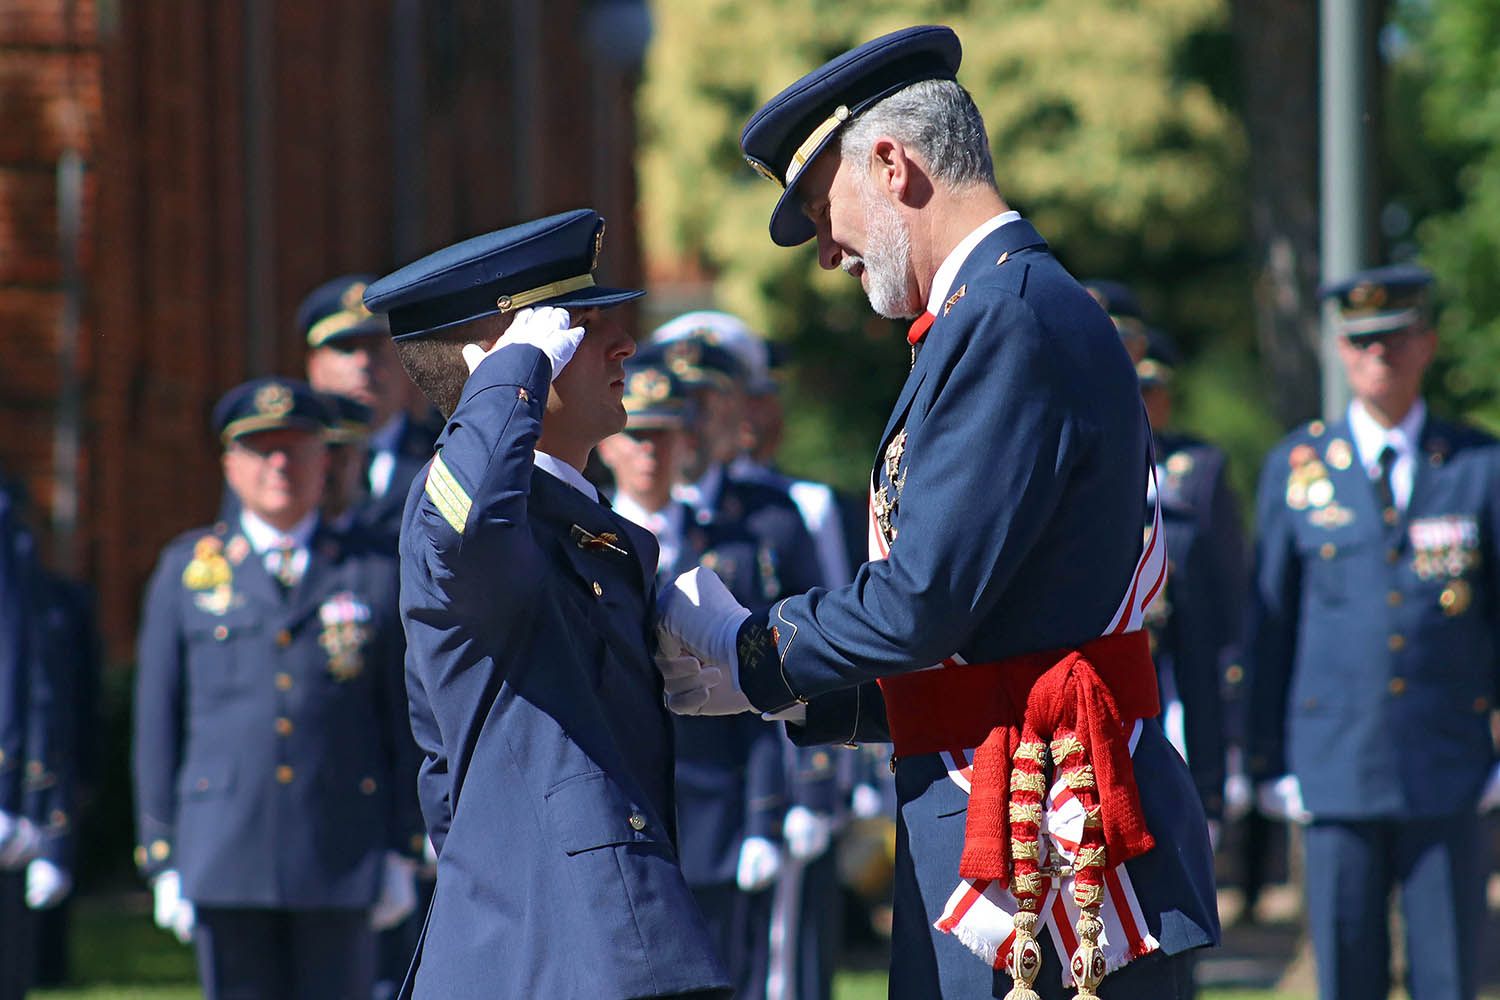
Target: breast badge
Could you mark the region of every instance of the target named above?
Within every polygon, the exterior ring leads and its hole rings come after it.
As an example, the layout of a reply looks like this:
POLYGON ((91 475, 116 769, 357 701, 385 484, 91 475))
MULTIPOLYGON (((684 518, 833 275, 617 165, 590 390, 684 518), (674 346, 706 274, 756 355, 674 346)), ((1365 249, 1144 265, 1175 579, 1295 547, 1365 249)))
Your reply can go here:
POLYGON ((906 472, 901 466, 905 448, 907 433, 904 427, 892 439, 885 450, 882 469, 884 481, 875 492, 873 505, 877 523, 888 544, 893 542, 896 536, 893 520, 905 485, 906 472))
POLYGON ((1310 509, 1309 520, 1314 526, 1329 529, 1345 526, 1353 520, 1353 511, 1335 502, 1335 490, 1327 469, 1311 445, 1299 444, 1290 452, 1289 461, 1291 466, 1286 493, 1286 502, 1289 508, 1300 511, 1310 509))
MULTIPOLYGON (((1476 521, 1472 516, 1454 515, 1440 517, 1416 519, 1409 525, 1409 537, 1413 553, 1412 568, 1419 578, 1427 581, 1459 577, 1478 567, 1481 561, 1479 546, 1479 533, 1476 521)), ((1464 609, 1468 606, 1469 599, 1466 592, 1462 602, 1464 609)))
POLYGON ((1472 593, 1470 585, 1463 579, 1454 579, 1449 582, 1440 595, 1439 604, 1444 614, 1451 617, 1455 617, 1464 614, 1472 603, 1472 593))
POLYGON ((356 678, 364 669, 363 651, 371 636, 371 612, 369 607, 352 592, 344 591, 330 597, 319 607, 319 617, 322 628, 318 642, 328 657, 328 670, 335 679, 342 682, 356 678))
POLYGON ((216 536, 210 535, 199 539, 195 544, 192 559, 184 569, 182 579, 184 587, 193 592, 194 605, 206 613, 220 616, 226 613, 234 602, 232 583, 233 576, 230 564, 224 555, 222 541, 216 536))
POLYGON ((1329 465, 1340 471, 1348 470, 1352 463, 1352 451, 1348 442, 1340 438, 1336 438, 1329 445, 1326 452, 1326 457, 1329 465))

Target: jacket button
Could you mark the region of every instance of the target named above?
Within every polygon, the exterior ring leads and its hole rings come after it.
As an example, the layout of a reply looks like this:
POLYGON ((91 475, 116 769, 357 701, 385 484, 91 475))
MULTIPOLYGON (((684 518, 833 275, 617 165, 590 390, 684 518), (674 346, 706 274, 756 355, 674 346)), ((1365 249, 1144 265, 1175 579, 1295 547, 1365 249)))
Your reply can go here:
POLYGON ((170 846, 166 840, 158 839, 151 844, 149 851, 151 859, 158 862, 166 860, 171 851, 170 846))
POLYGON ((601 585, 598 581, 593 581, 592 588, 593 592, 596 597, 603 597, 603 589, 601 585))
POLYGON ((288 765, 279 765, 276 769, 275 775, 278 782, 282 784, 290 784, 294 778, 294 772, 292 767, 288 765))
POLYGON ((1387 592, 1386 600, 1388 605, 1392 607, 1399 606, 1402 602, 1403 598, 1401 592, 1394 590, 1387 592))
POLYGON ((1480 696, 1474 700, 1473 709, 1476 713, 1482 713, 1488 710, 1489 706, 1489 701, 1486 697, 1480 696))
POLYGON ((1403 677, 1393 677, 1388 684, 1388 690, 1393 695, 1402 695, 1406 689, 1406 683, 1403 677))
POLYGON ((1337 547, 1332 543, 1323 543, 1319 550, 1320 557, 1325 560, 1331 559, 1337 554, 1337 547))
POLYGON ((647 820, 641 812, 632 812, 628 818, 628 822, 632 829, 636 831, 643 831, 647 824, 647 820))
POLYGON ((1385 524, 1390 525, 1394 525, 1399 517, 1397 510, 1393 507, 1385 507, 1382 513, 1382 517, 1385 524))
POLYGON ((1394 652, 1399 652, 1404 649, 1406 645, 1406 641, 1403 635, 1399 634, 1393 634, 1388 639, 1388 648, 1394 652))
POLYGON ((278 690, 283 691, 287 691, 291 689, 293 685, 292 677, 288 674, 284 672, 280 672, 275 675, 275 685, 278 690))
POLYGON ((277 632, 275 640, 278 646, 283 647, 290 645, 292 638, 291 634, 287 629, 283 629, 277 632))
POLYGON ((288 718, 282 717, 278 717, 275 721, 274 726, 276 734, 283 737, 289 736, 292 732, 294 727, 292 723, 288 718))
POLYGON ((1400 552, 1396 549, 1389 549, 1386 554, 1386 559, 1389 564, 1395 564, 1400 559, 1400 552))
POLYGON ((225 625, 220 625, 215 627, 213 634, 214 639, 218 641, 223 641, 227 639, 229 635, 229 630, 225 625))
POLYGON ((364 795, 373 795, 377 789, 377 783, 372 777, 366 776, 360 781, 359 788, 364 795))

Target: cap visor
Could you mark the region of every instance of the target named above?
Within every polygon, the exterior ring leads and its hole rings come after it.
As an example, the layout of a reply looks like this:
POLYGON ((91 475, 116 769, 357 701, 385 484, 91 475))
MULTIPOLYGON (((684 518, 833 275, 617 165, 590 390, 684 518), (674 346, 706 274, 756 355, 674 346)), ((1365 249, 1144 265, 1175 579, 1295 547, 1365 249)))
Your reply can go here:
POLYGON ((840 133, 842 129, 835 129, 816 146, 791 185, 784 190, 772 213, 770 224, 770 234, 774 244, 785 247, 795 247, 813 238, 817 232, 811 220, 803 211, 803 201, 798 192, 798 186, 812 168, 821 154, 840 133))
POLYGON ((553 306, 571 308, 606 308, 642 297, 646 294, 645 290, 612 288, 595 286, 568 293, 555 298, 536 303, 532 307, 553 306))

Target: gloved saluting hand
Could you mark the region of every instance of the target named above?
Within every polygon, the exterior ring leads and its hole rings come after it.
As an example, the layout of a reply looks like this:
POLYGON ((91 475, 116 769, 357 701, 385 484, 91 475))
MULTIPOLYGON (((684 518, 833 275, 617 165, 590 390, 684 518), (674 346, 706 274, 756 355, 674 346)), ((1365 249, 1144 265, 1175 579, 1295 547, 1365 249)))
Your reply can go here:
MULTIPOLYGON (((672 709, 680 714, 725 715, 755 710, 738 685, 737 632, 750 613, 731 594, 715 573, 701 566, 680 575, 663 596, 659 609, 659 640, 666 651, 683 650, 701 660, 704 668, 697 684, 688 684, 681 676, 673 679, 679 685, 677 703, 672 709), (711 679, 706 676, 710 667, 719 667, 720 677, 711 679), (689 688, 698 691, 689 697, 689 688)), ((674 669, 679 672, 685 668, 678 664, 674 669)))
POLYGON ((552 368, 552 380, 556 379, 571 359, 585 336, 584 327, 572 325, 572 320, 568 310, 552 305, 537 308, 520 310, 505 333, 487 350, 478 344, 471 343, 464 346, 462 353, 471 375, 486 357, 511 345, 526 344, 538 348, 548 357, 552 368))

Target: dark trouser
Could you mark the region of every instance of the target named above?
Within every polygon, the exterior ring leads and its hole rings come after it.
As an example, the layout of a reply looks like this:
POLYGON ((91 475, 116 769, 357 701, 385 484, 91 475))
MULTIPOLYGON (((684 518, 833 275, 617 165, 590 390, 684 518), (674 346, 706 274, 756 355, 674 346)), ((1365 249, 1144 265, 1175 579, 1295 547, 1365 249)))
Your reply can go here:
POLYGON ((1476 963, 1485 912, 1485 881, 1489 868, 1482 841, 1480 819, 1470 812, 1452 816, 1414 821, 1314 822, 1305 831, 1307 910, 1317 963, 1320 997, 1324 1000, 1361 1000, 1388 995, 1390 983, 1388 906, 1391 893, 1399 884, 1402 916, 1407 938, 1408 989, 1414 1000, 1468 1000, 1476 995, 1476 963))
POLYGON ((196 912, 195 940, 199 973, 206 1000, 370 1000, 374 978, 374 939, 365 910, 281 910, 199 907, 196 912))
POLYGON ((430 874, 419 874, 416 880, 417 904, 412 912, 401 924, 376 934, 376 982, 373 994, 375 1000, 390 1000, 398 995, 416 952, 435 887, 435 880, 430 874))
POLYGON ((24 900, 25 878, 24 869, 14 872, 0 872, 0 1000, 20 1000, 25 994, 29 985, 32 971, 34 922, 24 900))

